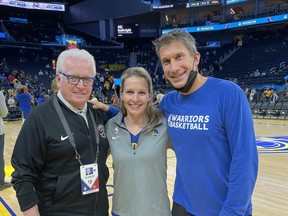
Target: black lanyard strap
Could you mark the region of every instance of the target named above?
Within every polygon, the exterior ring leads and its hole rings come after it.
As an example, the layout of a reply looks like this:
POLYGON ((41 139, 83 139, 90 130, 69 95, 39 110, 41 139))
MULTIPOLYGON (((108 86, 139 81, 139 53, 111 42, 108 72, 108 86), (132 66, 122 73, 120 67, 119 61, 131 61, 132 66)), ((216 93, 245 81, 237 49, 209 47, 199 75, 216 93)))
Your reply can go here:
POLYGON ((96 122, 92 113, 92 111, 93 110, 89 109, 89 114, 91 118, 93 126, 95 132, 96 148, 96 155, 95 162, 97 163, 100 151, 100 147, 99 132, 96 122))
MULTIPOLYGON (((56 111, 58 115, 65 130, 71 145, 73 148, 75 152, 75 158, 76 158, 82 167, 83 164, 81 160, 81 157, 76 148, 75 140, 69 126, 61 108, 60 107, 57 97, 58 96, 54 96, 53 101, 56 111)), ((100 152, 99 147, 99 132, 94 118, 92 114, 91 110, 89 110, 89 114, 92 120, 93 128, 94 126, 96 145, 97 145, 96 152, 96 156, 95 163, 97 163, 98 157, 100 152)))

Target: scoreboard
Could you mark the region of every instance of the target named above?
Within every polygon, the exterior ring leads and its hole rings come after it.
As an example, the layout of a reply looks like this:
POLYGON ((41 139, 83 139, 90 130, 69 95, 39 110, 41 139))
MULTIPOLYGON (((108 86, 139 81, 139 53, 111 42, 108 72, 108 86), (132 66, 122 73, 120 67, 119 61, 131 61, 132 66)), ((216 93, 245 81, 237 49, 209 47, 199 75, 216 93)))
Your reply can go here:
POLYGON ((139 25, 135 23, 133 24, 118 24, 117 27, 117 36, 120 37, 138 37, 139 35, 139 25))

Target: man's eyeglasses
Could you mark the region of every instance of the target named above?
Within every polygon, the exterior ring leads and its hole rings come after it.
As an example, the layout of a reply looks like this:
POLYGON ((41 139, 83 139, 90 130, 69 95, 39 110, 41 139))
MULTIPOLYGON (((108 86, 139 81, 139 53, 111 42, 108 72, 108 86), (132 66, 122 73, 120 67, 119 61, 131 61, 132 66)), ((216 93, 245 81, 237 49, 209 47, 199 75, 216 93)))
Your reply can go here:
POLYGON ((84 87, 85 86, 92 86, 94 82, 94 80, 97 78, 93 77, 83 77, 72 75, 68 75, 62 72, 58 72, 63 75, 68 79, 68 83, 73 85, 77 85, 79 82, 81 78, 83 82, 84 87))

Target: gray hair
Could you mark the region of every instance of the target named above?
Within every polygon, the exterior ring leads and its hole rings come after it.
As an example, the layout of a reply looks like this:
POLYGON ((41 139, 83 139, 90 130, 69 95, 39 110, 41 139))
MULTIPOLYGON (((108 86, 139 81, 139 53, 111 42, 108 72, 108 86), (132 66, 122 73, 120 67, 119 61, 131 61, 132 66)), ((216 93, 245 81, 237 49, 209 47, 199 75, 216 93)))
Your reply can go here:
POLYGON ((60 53, 60 54, 58 57, 56 65, 56 73, 58 73, 62 71, 64 71, 64 63, 68 56, 69 57, 76 57, 80 59, 84 59, 89 60, 92 66, 92 70, 93 76, 96 76, 96 65, 94 57, 87 51, 83 49, 81 49, 75 48, 77 49, 72 49, 66 50, 60 53))

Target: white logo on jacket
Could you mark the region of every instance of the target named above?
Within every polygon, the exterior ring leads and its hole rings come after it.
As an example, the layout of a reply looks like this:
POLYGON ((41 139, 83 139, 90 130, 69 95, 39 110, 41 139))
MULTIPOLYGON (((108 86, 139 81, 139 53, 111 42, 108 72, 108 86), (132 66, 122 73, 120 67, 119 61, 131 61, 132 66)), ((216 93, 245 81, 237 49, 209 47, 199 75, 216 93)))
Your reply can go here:
POLYGON ((63 137, 63 135, 61 135, 61 141, 63 141, 67 139, 69 137, 67 136, 63 137))

